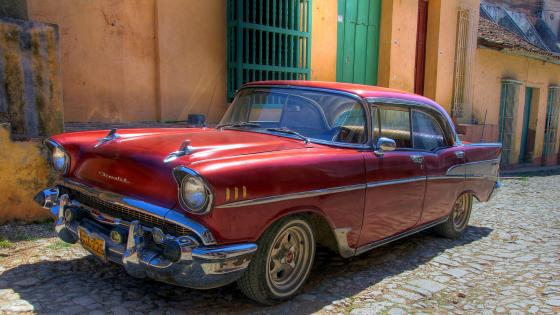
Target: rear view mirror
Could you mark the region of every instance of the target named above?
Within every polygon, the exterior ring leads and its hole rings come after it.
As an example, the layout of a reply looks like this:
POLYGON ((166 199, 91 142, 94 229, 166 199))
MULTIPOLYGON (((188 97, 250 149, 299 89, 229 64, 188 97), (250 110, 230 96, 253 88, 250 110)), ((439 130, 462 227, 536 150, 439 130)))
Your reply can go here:
POLYGON ((383 155, 384 152, 388 152, 393 151, 396 149, 396 142, 392 139, 384 137, 380 137, 382 138, 379 138, 376 145, 376 149, 375 153, 379 155, 383 155))

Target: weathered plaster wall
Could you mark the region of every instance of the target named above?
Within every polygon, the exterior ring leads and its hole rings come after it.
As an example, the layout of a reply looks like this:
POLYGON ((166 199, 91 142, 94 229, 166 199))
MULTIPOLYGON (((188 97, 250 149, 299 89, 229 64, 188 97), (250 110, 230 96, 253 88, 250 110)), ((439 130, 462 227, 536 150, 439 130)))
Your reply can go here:
POLYGON ((382 4, 379 59, 378 82, 380 86, 388 87, 413 92, 414 90, 414 81, 416 46, 416 41, 418 10, 418 5, 417 1, 403 0, 383 0, 382 4))
POLYGON ((31 20, 57 24, 59 26, 64 93, 64 109, 66 121, 107 121, 111 122, 124 121, 153 120, 157 119, 156 104, 156 90, 154 82, 156 78, 154 30, 154 0, 128 1, 99 0, 93 1, 52 0, 28 0, 28 12, 31 20))
POLYGON ((63 119, 62 114, 62 94, 60 80, 58 37, 56 26, 18 20, 0 20, 0 116, 0 120, 6 120, 11 121, 12 131, 14 135, 29 137, 39 137, 61 132, 63 119))
POLYGON ((322 81, 336 81, 337 36, 337 28, 338 8, 337 1, 329 0, 314 0, 312 3, 312 36, 311 59, 311 79, 322 81))
POLYGON ((34 203, 33 198, 36 192, 47 187, 51 174, 45 158, 42 153, 40 142, 14 142, 10 140, 10 134, 8 125, 0 125, 0 224, 13 220, 20 220, 28 222, 35 221, 39 221, 49 218, 48 212, 34 203))
MULTIPOLYGON (((492 125, 498 125, 501 93, 502 79, 512 79, 522 82, 519 93, 519 104, 516 114, 516 134, 511 163, 517 164, 521 145, 521 136, 525 95, 525 87, 532 87, 538 89, 533 95, 533 100, 538 106, 537 122, 534 157, 537 164, 541 162, 540 158, 542 154, 544 137, 544 128, 546 113, 548 93, 548 85, 560 85, 560 65, 545 62, 526 57, 507 54, 491 49, 479 48, 476 52, 474 82, 474 100, 473 113, 479 123, 483 123, 485 112, 487 111, 486 123, 492 125)), ((560 140, 560 134, 556 137, 560 140)))

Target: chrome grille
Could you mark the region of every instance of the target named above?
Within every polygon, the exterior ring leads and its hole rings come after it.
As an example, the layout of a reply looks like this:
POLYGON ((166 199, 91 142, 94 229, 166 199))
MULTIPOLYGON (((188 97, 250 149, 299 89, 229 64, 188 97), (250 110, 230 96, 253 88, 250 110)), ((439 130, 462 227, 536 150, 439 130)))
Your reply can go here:
POLYGON ((161 229, 165 232, 177 236, 192 234, 190 230, 177 224, 165 220, 157 216, 142 212, 136 210, 122 205, 106 201, 96 197, 81 192, 76 190, 68 189, 71 199, 75 200, 86 206, 97 210, 102 213, 106 214, 113 217, 128 221, 133 221, 138 220, 143 225, 150 227, 157 227, 161 229))

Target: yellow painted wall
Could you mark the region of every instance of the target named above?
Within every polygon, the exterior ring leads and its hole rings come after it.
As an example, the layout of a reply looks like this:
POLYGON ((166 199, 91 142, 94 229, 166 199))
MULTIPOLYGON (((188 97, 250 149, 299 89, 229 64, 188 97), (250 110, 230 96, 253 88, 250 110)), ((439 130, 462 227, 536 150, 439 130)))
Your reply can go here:
POLYGON ((333 0, 314 0, 312 3, 312 36, 311 59, 311 79, 322 81, 336 81, 337 35, 337 24, 338 12, 337 1, 333 0))
POLYGON ((196 1, 179 1, 157 0, 158 53, 159 57, 160 79, 160 103, 163 120, 174 120, 185 119, 188 113, 206 114, 208 122, 218 122, 226 108, 226 6, 224 0, 196 1))
MULTIPOLYGON (((537 88, 533 95, 533 101, 538 102, 537 131, 534 156, 538 159, 534 162, 539 162, 538 158, 542 155, 544 135, 544 129, 548 92, 548 86, 560 84, 560 65, 545 62, 521 56, 512 55, 489 49, 479 48, 476 53, 474 84, 473 115, 482 124, 487 109, 486 124, 498 125, 501 93, 501 79, 512 79, 522 82, 519 95, 519 104, 516 114, 515 122, 516 126, 516 133, 513 151, 513 158, 510 163, 517 164, 521 145, 521 135, 523 120, 525 93, 525 87, 537 88)), ((557 138, 560 139, 560 133, 557 138)))
POLYGON ((474 25, 478 25, 479 11, 480 0, 430 0, 428 7, 427 45, 426 54, 425 87, 424 95, 434 100, 444 107, 449 113, 451 111, 453 96, 453 81, 454 73, 457 24, 458 10, 461 8, 467 8, 471 11, 471 17, 475 19, 474 25))
POLYGON ((34 195, 39 191, 47 187, 50 176, 50 168, 47 164, 46 160, 41 151, 41 147, 40 143, 34 142, 11 142, 9 135, 9 130, 1 125, 0 127, 0 224, 13 220, 20 220, 28 222, 35 221, 40 221, 49 218, 49 212, 38 206, 33 200, 34 195))
POLYGON ((96 0, 92 1, 55 0, 28 0, 29 19, 37 21, 58 24, 60 35, 62 78, 65 121, 129 121, 152 120, 156 118, 156 92, 154 82, 156 75, 154 33, 154 0, 128 1, 96 0))
POLYGON ((383 0, 382 3, 379 58, 378 85, 413 92, 414 88, 416 46, 417 21, 418 13, 418 5, 417 1, 405 0, 383 0))

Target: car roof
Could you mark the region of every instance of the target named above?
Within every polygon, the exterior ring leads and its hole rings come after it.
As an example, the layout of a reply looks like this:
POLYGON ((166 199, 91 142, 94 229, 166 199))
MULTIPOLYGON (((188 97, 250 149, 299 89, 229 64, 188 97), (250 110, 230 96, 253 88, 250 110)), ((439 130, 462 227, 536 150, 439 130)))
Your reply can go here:
POLYGON ((296 80, 272 80, 268 81, 257 81, 244 84, 243 87, 274 86, 297 87, 302 87, 324 89, 339 91, 353 94, 363 98, 392 98, 398 100, 404 100, 418 102, 430 107, 440 112, 448 121, 454 132, 455 127, 450 116, 444 108, 432 100, 426 97, 408 92, 395 89, 366 85, 350 83, 318 81, 296 80))
POLYGON ((403 99, 420 102, 430 105, 437 105, 435 102, 423 96, 400 90, 374 86, 350 83, 317 81, 295 80, 279 80, 275 81, 263 81, 251 82, 244 85, 244 87, 257 86, 272 86, 270 85, 287 86, 304 87, 326 89, 340 91, 357 95, 363 98, 394 98, 403 99))

